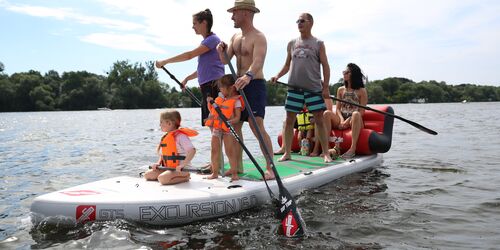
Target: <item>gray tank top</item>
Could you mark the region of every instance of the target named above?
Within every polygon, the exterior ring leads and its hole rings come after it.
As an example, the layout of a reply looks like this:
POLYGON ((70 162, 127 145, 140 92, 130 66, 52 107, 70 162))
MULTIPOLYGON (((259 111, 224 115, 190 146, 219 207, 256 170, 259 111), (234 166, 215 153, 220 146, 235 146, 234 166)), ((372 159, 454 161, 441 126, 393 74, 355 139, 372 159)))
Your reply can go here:
POLYGON ((299 37, 290 41, 287 48, 291 56, 291 69, 289 77, 289 84, 293 86, 304 88, 317 92, 322 91, 320 63, 320 46, 324 42, 314 37, 304 40, 299 37))

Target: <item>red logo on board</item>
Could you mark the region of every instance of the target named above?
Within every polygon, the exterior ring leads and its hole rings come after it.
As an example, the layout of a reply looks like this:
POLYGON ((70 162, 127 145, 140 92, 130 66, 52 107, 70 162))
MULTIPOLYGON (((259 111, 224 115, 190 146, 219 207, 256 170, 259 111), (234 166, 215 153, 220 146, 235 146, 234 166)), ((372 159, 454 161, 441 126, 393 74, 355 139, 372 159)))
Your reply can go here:
POLYGON ((96 218, 96 206, 94 205, 80 205, 76 207, 76 214, 75 218, 76 218, 78 223, 84 223, 88 221, 94 221, 96 218))
POLYGON ((282 227, 283 231, 287 237, 291 237, 294 236, 298 229, 298 226, 296 221, 291 210, 289 212, 282 221, 282 227))
POLYGON ((91 190, 72 190, 68 191, 60 192, 60 193, 71 196, 78 196, 93 195, 100 194, 99 192, 91 190))

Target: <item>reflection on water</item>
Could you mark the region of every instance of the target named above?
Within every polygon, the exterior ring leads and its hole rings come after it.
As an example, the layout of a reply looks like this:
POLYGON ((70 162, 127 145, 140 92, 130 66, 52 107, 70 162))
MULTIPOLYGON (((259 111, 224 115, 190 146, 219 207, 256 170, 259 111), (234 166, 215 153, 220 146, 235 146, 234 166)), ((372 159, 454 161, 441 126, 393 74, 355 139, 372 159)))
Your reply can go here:
MULTIPOLYGON (((499 170, 500 130, 498 103, 469 103, 465 104, 414 104, 392 105, 396 114, 437 131, 439 136, 431 136, 399 120, 395 120, 392 150, 384 156, 384 163, 376 170, 351 175, 316 189, 306 191, 298 197, 297 202, 308 229, 308 236, 301 239, 289 239, 276 235, 278 221, 274 217, 274 207, 270 204, 235 215, 173 228, 147 226, 124 221, 90 223, 79 227, 55 226, 44 223, 32 226, 29 215, 29 207, 34 196, 71 186, 118 175, 137 176, 141 166, 156 160, 154 151, 161 134, 158 127, 159 110, 118 110, 110 112, 87 111, 67 112, 0 113, 0 248, 113 248, 126 249, 149 248, 154 249, 171 248, 290 248, 295 247, 325 249, 338 248, 450 248, 454 249, 495 248, 499 243, 500 219, 499 170)), ((199 109, 182 109, 183 125, 200 131, 200 135, 192 140, 199 152, 193 163, 199 165, 207 163, 210 133, 199 126, 199 109)), ((268 107, 266 128, 273 139, 280 131, 284 115, 282 107, 268 107)), ((253 154, 261 154, 257 143, 247 126, 245 130, 246 143, 253 154)))

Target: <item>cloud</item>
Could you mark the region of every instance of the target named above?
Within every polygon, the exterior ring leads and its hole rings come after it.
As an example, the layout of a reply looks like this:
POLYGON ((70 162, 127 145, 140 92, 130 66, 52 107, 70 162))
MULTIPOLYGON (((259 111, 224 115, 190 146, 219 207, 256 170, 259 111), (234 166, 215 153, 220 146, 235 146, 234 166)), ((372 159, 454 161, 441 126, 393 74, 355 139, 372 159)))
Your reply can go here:
MULTIPOLYGON (((286 43, 292 38, 298 36, 295 21, 300 13, 309 12, 314 16, 315 22, 312 33, 325 41, 334 79, 348 62, 358 62, 374 80, 392 76, 407 76, 417 81, 431 79, 444 80, 451 83, 470 82, 481 80, 476 77, 470 78, 468 74, 456 72, 477 67, 478 74, 485 76, 483 81, 498 81, 499 73, 489 68, 500 67, 496 58, 500 57, 499 43, 500 17, 500 5, 496 0, 485 1, 465 0, 461 1, 449 0, 434 1, 430 0, 382 0, 370 1, 356 0, 350 1, 324 0, 304 1, 300 0, 276 1, 258 0, 256 4, 262 12, 255 15, 255 26, 266 34, 268 42, 268 50, 275 54, 268 53, 268 58, 280 56, 284 59, 286 43), (482 61, 488 67, 479 67, 482 61), (284 51, 276 56, 275 51, 284 51)), ((150 36, 153 42, 161 46, 185 47, 198 45, 200 40, 191 29, 191 15, 209 6, 214 16, 214 31, 226 42, 237 30, 232 27, 231 15, 225 11, 233 4, 233 0, 215 1, 202 1, 148 0, 139 2, 132 0, 100 0, 103 4, 126 15, 140 17, 145 27, 144 34, 150 36)), ((281 65, 266 64, 266 69, 274 74, 281 65)))
POLYGON ((39 17, 51 17, 57 19, 62 20, 66 18, 71 15, 71 10, 67 8, 51 8, 38 6, 20 5, 10 5, 5 9, 15 12, 29 15, 39 17))
POLYGON ((82 41, 106 47, 116 49, 134 51, 149 52, 156 53, 165 54, 165 51, 155 46, 150 42, 149 42, 145 36, 132 34, 125 34, 103 33, 94 33, 81 37, 82 41))
POLYGON ((26 5, 9 5, 6 9, 11 11, 28 15, 33 16, 45 18, 54 18, 58 20, 76 21, 81 24, 92 25, 96 25, 104 27, 104 28, 120 30, 138 30, 144 28, 143 24, 139 24, 132 22, 107 18, 97 16, 85 15, 81 14, 70 8, 53 8, 40 6, 26 5))
MULTIPOLYGON (((254 25, 266 34, 268 45, 268 61, 280 62, 284 61, 286 44, 290 39, 299 36, 295 20, 301 12, 310 12, 315 18, 313 34, 325 41, 327 52, 334 74, 338 74, 348 62, 356 62, 375 79, 391 76, 406 76, 416 81, 433 78, 452 82, 469 81, 499 82, 500 74, 496 69, 500 67, 498 59, 500 55, 500 34, 500 2, 493 0, 443 0, 439 1, 425 0, 375 0, 371 1, 355 0, 348 1, 338 0, 302 0, 274 1, 256 0, 261 13, 255 15, 254 25), (473 69, 478 73, 473 76, 463 73, 455 73, 456 69, 473 69)), ((59 6, 55 8, 29 5, 11 4, 4 0, 0 0, 0 5, 11 11, 44 18, 51 18, 67 22, 75 22, 89 26, 91 34, 78 34, 83 41, 120 50, 145 51, 164 54, 166 50, 176 53, 195 47, 200 43, 201 37, 194 34, 192 27, 192 14, 210 7, 214 17, 213 31, 226 41, 238 30, 234 29, 230 14, 226 10, 233 5, 234 0, 203 1, 199 0, 142 0, 96 0, 86 5, 99 10, 98 14, 86 15, 78 7, 68 8, 59 6)), ((268 63, 265 70, 273 74, 282 66, 268 63)), ((332 79, 336 79, 337 75, 332 75, 332 79)), ((73 3, 63 2, 68 5, 73 3)))

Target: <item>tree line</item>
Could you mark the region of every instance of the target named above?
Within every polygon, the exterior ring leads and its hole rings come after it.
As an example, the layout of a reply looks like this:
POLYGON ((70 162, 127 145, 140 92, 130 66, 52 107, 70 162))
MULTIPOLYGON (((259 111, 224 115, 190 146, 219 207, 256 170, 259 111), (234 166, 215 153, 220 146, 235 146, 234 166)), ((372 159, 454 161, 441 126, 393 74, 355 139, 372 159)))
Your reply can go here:
MULTIPOLYGON (((27 72, 15 73, 10 76, 4 73, 4 66, 0 61, 0 112, 23 111, 87 110, 93 110, 104 107, 112 109, 133 109, 194 107, 198 105, 184 92, 180 91, 175 82, 169 84, 159 81, 158 74, 153 62, 137 63, 131 63, 125 60, 115 62, 106 76, 90 73, 85 71, 65 72, 60 75, 57 71, 51 70, 43 75, 37 71, 31 70, 27 72)), ((422 102, 434 103, 439 102, 459 102, 465 100, 470 102, 491 101, 500 101, 500 87, 470 84, 448 85, 444 82, 430 81, 415 82, 405 78, 392 77, 381 80, 372 81, 366 84, 370 104, 380 104, 422 102)), ((268 84, 267 93, 268 106, 284 105, 287 90, 284 86, 268 84)), ((337 83, 330 85, 330 94, 335 95, 338 88, 343 85, 341 78, 337 83)), ((194 95, 200 99, 202 95, 198 87, 189 87, 194 95)))

